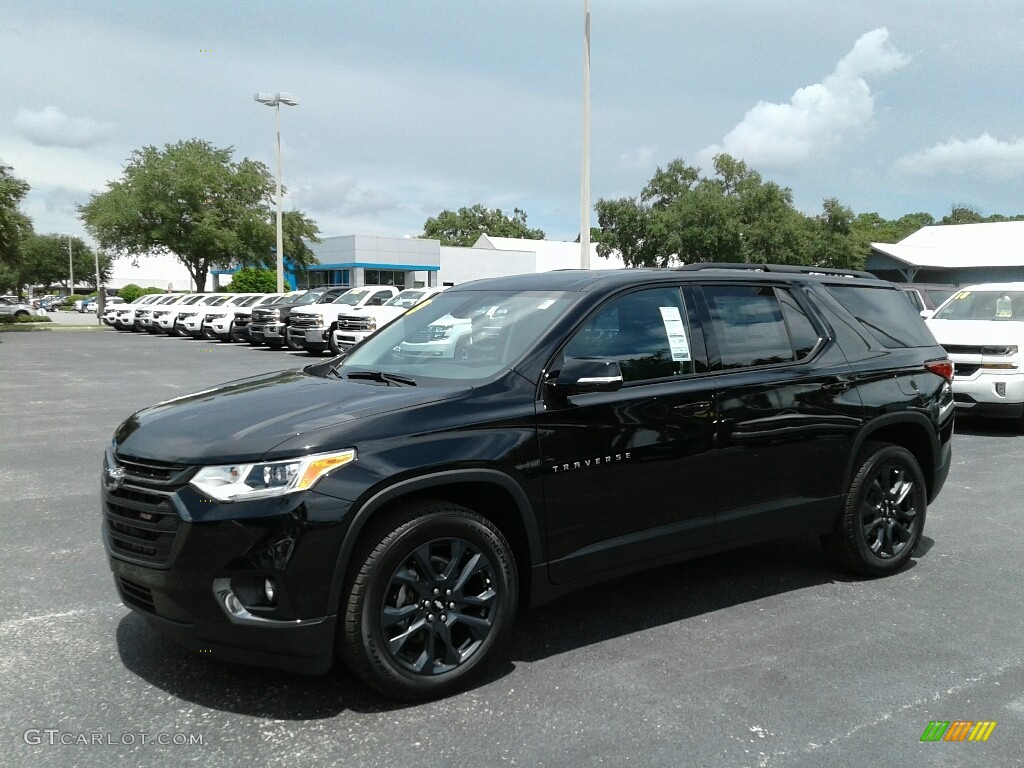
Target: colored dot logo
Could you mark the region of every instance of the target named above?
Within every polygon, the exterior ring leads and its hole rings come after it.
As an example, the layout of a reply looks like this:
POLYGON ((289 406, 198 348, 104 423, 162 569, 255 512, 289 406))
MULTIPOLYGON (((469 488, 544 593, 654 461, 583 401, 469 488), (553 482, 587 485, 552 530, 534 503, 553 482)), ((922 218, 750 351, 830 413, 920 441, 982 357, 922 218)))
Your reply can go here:
POLYGON ((213 51, 213 49, 200 49, 200 53, 212 53, 213 51))

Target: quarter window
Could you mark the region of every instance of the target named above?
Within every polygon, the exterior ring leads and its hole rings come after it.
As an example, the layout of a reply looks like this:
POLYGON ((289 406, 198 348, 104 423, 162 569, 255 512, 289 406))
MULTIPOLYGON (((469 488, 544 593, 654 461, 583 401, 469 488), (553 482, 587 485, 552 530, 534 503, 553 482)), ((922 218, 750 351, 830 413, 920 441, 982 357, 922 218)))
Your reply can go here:
POLYGON ((722 368, 729 369, 769 365, 793 361, 810 353, 817 341, 817 333, 791 297, 782 292, 786 304, 782 304, 772 286, 712 285, 703 288, 720 354, 722 368), (798 339, 796 353, 783 310, 784 305, 792 323, 794 334, 798 339))

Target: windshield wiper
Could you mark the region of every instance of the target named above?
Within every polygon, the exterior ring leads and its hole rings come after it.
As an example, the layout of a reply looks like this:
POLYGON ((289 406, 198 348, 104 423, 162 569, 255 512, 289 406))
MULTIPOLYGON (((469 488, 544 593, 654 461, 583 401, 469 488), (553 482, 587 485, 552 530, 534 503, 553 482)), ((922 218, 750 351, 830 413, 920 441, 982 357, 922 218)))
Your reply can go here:
POLYGON ((412 378, 396 374, 387 373, 375 370, 367 370, 363 371, 354 371, 347 374, 349 379, 367 379, 387 384, 393 384, 401 386, 416 386, 416 381, 412 378))

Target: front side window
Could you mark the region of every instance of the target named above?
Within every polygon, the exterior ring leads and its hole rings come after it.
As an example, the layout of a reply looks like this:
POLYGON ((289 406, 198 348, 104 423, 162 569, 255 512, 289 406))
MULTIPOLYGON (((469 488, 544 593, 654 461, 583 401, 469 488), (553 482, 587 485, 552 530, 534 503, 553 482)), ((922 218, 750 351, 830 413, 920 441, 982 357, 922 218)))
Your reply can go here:
POLYGON ((693 373, 686 311, 678 287, 662 287, 634 292, 618 297, 597 310, 566 345, 563 358, 596 357, 617 360, 625 382, 643 381, 693 373))

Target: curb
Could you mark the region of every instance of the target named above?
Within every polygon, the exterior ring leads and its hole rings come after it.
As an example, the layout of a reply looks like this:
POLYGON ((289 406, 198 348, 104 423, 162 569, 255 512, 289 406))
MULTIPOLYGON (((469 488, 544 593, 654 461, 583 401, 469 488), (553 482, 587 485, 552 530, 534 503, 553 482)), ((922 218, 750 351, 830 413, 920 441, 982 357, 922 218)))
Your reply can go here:
POLYGON ((4 327, 0 326, 0 333, 11 332, 15 333, 49 331, 90 331, 107 330, 111 327, 104 325, 91 326, 79 325, 63 325, 55 323, 49 324, 50 323, 37 325, 27 324, 12 325, 12 327, 4 327))

